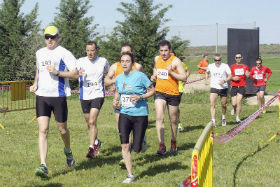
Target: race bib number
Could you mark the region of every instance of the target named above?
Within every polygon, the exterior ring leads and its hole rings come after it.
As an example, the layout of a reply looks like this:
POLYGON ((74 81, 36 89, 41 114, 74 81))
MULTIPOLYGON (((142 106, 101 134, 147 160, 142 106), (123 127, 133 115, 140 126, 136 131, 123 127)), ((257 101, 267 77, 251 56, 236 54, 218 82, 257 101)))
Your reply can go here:
POLYGON ((255 74, 255 79, 259 79, 257 80, 263 79, 263 74, 255 74))
POLYGON ((235 75, 244 75, 244 69, 243 68, 241 69, 235 69, 235 75))
POLYGON ((162 69, 157 69, 157 78, 162 79, 163 79, 167 80, 168 78, 168 70, 162 69))
POLYGON ((85 81, 84 83, 84 87, 87 87, 91 89, 96 91, 101 89, 100 88, 100 87, 97 82, 85 81))
POLYGON ((134 107, 135 105, 135 101, 134 103, 131 99, 131 95, 127 95, 123 94, 121 96, 121 105, 125 107, 134 107))

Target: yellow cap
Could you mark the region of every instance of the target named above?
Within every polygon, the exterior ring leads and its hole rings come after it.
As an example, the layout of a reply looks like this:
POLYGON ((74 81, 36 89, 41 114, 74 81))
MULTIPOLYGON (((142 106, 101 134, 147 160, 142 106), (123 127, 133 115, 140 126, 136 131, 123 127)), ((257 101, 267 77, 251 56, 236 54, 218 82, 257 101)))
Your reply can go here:
POLYGON ((45 35, 49 34, 47 35, 52 35, 53 36, 58 34, 58 29, 54 26, 50 26, 46 27, 46 28, 44 32, 45 35))

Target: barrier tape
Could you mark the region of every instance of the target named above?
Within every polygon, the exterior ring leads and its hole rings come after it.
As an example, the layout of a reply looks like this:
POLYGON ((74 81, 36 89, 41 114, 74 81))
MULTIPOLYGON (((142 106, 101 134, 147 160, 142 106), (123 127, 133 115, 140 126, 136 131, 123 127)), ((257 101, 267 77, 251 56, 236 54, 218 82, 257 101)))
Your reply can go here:
POLYGON ((191 84, 191 83, 199 81, 205 79, 205 77, 202 77, 200 78, 188 81, 187 80, 185 84, 191 84))
POLYGON ((215 137, 214 138, 215 141, 218 142, 224 143, 229 141, 235 137, 237 135, 247 126, 257 117, 260 115, 263 110, 264 110, 278 98, 278 95, 277 95, 272 98, 261 108, 247 118, 243 121, 225 133, 219 135, 215 137))
MULTIPOLYGON (((113 92, 105 92, 105 96, 113 96, 116 94, 113 92)), ((80 91, 78 90, 71 90, 71 93, 78 94, 80 94, 80 91)))

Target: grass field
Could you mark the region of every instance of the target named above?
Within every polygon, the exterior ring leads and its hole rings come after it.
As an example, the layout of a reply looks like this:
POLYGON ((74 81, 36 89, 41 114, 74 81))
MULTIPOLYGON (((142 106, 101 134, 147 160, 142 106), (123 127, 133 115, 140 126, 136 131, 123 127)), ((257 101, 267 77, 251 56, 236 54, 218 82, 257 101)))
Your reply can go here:
MULTIPOLYGON (((121 156, 121 148, 112 108, 112 98, 107 96, 101 111, 98 122, 99 130, 99 137, 103 143, 100 155, 95 160, 88 160, 85 156, 89 145, 87 129, 77 97, 73 97, 68 100, 69 116, 68 124, 71 134, 72 149, 76 160, 76 166, 70 169, 66 167, 62 141, 52 117, 49 134, 49 149, 47 162, 50 175, 49 180, 42 180, 34 175, 34 170, 40 163, 38 148, 38 130, 37 123, 31 121, 35 114, 34 110, 7 113, 6 116, 0 116, 1 123, 5 126, 4 130, 0 129, 0 186, 37 186, 41 187, 84 186, 124 186, 120 183, 126 178, 127 171, 119 167, 118 163, 121 156)), ((233 187, 244 186, 248 187, 279 186, 280 182, 280 165, 279 150, 280 136, 266 145, 265 143, 272 135, 279 131, 278 114, 278 107, 269 107, 268 112, 261 115, 236 137, 228 143, 214 143, 214 161, 213 176, 214 186, 221 187, 233 187)), ((152 99, 149 100, 149 126, 147 132, 147 140, 150 148, 145 153, 133 154, 133 171, 138 180, 134 183, 126 186, 178 186, 190 173, 192 150, 203 129, 210 120, 208 92, 195 92, 195 94, 183 94, 181 109, 181 120, 185 127, 183 132, 178 134, 178 155, 157 156, 155 153, 158 148, 158 144, 155 126, 155 112, 152 99)), ((228 113, 227 115, 228 127, 217 126, 214 130, 214 134, 224 133, 235 125, 235 118, 228 113)), ((280 72, 275 72, 271 78, 267 90, 276 91, 280 88, 279 77, 280 72)), ((256 106, 243 105, 241 118, 244 119, 257 110, 256 106)), ((279 59, 265 59, 265 64, 274 70, 280 70, 279 59)), ((165 123, 166 127, 165 138, 168 150, 170 147, 170 129, 167 117, 165 123)), ((219 125, 220 122, 219 116, 222 113, 218 104, 216 118, 219 125)), ((227 110, 231 111, 230 103, 227 110)))

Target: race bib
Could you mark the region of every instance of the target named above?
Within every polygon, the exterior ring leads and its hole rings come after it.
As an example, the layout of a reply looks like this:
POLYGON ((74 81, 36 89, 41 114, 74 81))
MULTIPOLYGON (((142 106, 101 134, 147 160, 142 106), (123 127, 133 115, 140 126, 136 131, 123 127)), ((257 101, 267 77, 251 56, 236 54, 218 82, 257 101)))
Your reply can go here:
POLYGON ((244 69, 243 68, 241 69, 235 69, 235 75, 244 75, 244 69))
POLYGON ((167 80, 168 78, 168 70, 164 69, 157 69, 157 78, 162 79, 163 79, 167 80))
POLYGON ((131 95, 122 94, 121 97, 121 105, 125 107, 134 107, 135 106, 135 102, 131 101, 131 95))
POLYGON ((97 82, 93 81, 94 82, 90 81, 85 81, 84 83, 84 87, 87 87, 91 89, 96 91, 101 89, 99 84, 97 82))
POLYGON ((259 79, 257 80, 263 79, 263 74, 255 74, 255 79, 259 79))

